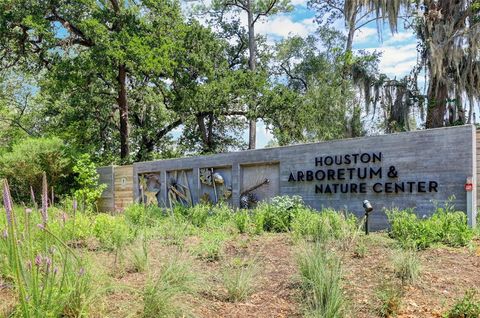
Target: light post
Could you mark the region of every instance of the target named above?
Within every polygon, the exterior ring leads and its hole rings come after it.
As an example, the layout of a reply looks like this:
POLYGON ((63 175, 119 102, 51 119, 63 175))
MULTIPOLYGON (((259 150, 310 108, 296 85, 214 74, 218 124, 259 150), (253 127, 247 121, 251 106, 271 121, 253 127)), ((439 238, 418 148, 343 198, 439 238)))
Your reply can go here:
POLYGON ((369 201, 368 200, 364 200, 363 203, 363 207, 365 211, 365 234, 368 235, 369 233, 369 229, 368 224, 369 214, 373 211, 373 207, 369 201))

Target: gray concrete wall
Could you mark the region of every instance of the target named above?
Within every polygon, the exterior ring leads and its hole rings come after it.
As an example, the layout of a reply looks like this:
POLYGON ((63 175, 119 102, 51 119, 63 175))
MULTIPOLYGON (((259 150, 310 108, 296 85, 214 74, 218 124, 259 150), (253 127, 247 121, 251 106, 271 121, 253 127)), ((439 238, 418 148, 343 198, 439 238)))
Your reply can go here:
POLYGON ((355 213, 359 216, 363 215, 362 200, 369 199, 375 207, 371 220, 373 229, 383 228, 387 225, 384 207, 413 208, 420 216, 432 214, 435 200, 442 204, 451 196, 455 196, 453 202, 458 210, 466 211, 466 195, 464 184, 467 177, 472 176, 476 185, 476 146, 474 125, 463 126, 342 140, 220 154, 216 155, 138 163, 134 163, 134 191, 139 198, 138 175, 146 173, 153 173, 158 175, 161 185, 158 197, 160 203, 167 202, 167 195, 170 171, 186 169, 193 171, 189 176, 193 198, 198 199, 202 194, 202 186, 199 181, 199 168, 218 168, 227 173, 233 195, 229 202, 234 206, 238 206, 241 193, 248 187, 269 178, 272 182, 256 191, 259 199, 266 199, 277 194, 286 195, 301 195, 306 203, 314 208, 330 207, 347 210, 355 213), (345 189, 346 184, 357 184, 356 193, 350 185, 347 193, 318 193, 318 187, 329 185, 333 191, 333 184, 339 184, 337 190, 345 189), (307 180, 308 170, 314 175, 318 170, 322 170, 328 175, 328 170, 334 170, 331 180, 307 180), (376 175, 362 179, 356 176, 357 170, 352 171, 352 179, 349 178, 350 169, 373 169, 375 173, 381 170, 382 176, 376 175), (342 163, 329 165, 329 157, 342 156, 342 163), (354 154, 369 154, 371 160, 366 160, 368 156, 364 155, 365 162, 361 162, 361 156, 357 156, 358 162, 353 164, 354 154), (408 190, 395 193, 395 184, 402 185, 408 190), (392 174, 388 176, 391 166, 395 167, 396 177, 392 174), (298 170, 304 174, 303 180, 298 181, 298 170), (410 193, 408 182, 415 182, 414 187, 410 193), (375 190, 383 189, 381 193, 375 193, 373 186, 377 183, 375 190), (392 193, 384 193, 392 187, 392 193), (290 177, 292 172, 295 181, 290 177))

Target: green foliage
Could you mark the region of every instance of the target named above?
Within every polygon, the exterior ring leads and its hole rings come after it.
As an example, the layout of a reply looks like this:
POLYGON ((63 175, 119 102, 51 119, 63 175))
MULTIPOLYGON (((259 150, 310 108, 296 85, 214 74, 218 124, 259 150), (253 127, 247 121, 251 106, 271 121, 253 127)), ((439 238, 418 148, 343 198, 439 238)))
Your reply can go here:
MULTIPOLYGON (((65 150, 63 141, 56 137, 50 138, 27 138, 14 145, 11 151, 0 156, 0 176, 9 179, 12 185, 11 190, 14 197, 25 202, 31 202, 30 195, 31 185, 36 193, 40 193, 43 172, 46 172, 48 179, 48 183, 54 186, 57 194, 65 193, 67 184, 64 183, 71 171, 70 164, 70 160, 65 150)), ((41 200, 38 196, 36 199, 41 200)))
POLYGON ((292 224, 292 232, 295 239, 305 239, 309 241, 325 242, 334 241, 343 242, 346 244, 358 235, 359 227, 357 223, 357 220, 354 215, 346 215, 331 209, 325 209, 320 212, 308 209, 304 209, 299 211, 299 212, 292 224))
POLYGON ((130 229, 125 221, 124 217, 120 215, 114 216, 108 214, 100 213, 95 216, 93 227, 93 234, 99 241, 104 248, 111 250, 117 250, 121 249, 129 242, 133 239, 133 235, 130 229))
POLYGON ((300 196, 279 196, 272 198, 270 203, 264 202, 260 203, 253 212, 256 225, 257 228, 269 232, 286 232, 290 231, 292 222, 295 218, 299 211, 305 208, 303 201, 300 196))
POLYGON ((159 207, 154 205, 150 205, 146 206, 142 204, 131 204, 124 210, 124 214, 126 221, 132 225, 132 227, 146 226, 153 226, 157 224, 161 220, 165 217, 164 211, 159 207))
POLYGON ((368 251, 368 247, 365 241, 365 239, 361 239, 356 242, 354 250, 354 256, 358 258, 363 258, 367 255, 368 251))
POLYGON ((400 250, 395 253, 393 259, 394 271, 396 276, 402 280, 402 284, 411 284, 415 283, 418 279, 420 275, 421 269, 421 264, 420 260, 417 255, 416 251, 411 249, 405 250, 400 250))
POLYGON ((40 227, 36 226, 36 219, 31 210, 26 210, 17 216, 17 209, 12 209, 12 203, 7 182, 4 180, 4 207, 6 213, 2 213, 2 218, 6 215, 6 228, 0 242, 0 260, 2 267, 2 275, 13 281, 17 292, 18 305, 15 310, 14 316, 23 317, 81 317, 88 316, 88 307, 91 300, 91 280, 89 275, 86 271, 85 264, 59 237, 49 230, 49 223, 45 223, 40 227))
POLYGON ((159 276, 148 281, 143 293, 144 308, 143 315, 144 318, 168 317, 185 317, 186 309, 181 306, 179 301, 179 297, 195 291, 197 279, 189 262, 177 256, 168 260, 166 264, 162 266, 159 276))
POLYGON ((470 242, 474 235, 473 230, 468 227, 466 215, 462 212, 454 211, 452 207, 447 205, 447 208, 437 208, 435 212, 430 218, 420 220, 412 210, 403 210, 393 209, 386 212, 391 225, 390 236, 398 241, 403 247, 412 247, 420 249, 427 248, 433 244, 438 243, 442 243, 451 246, 465 246, 470 242))
POLYGON ((256 275, 258 274, 258 264, 254 260, 242 259, 235 259, 222 269, 222 280, 227 292, 228 300, 232 302, 244 301, 254 292, 255 288, 256 275))
POLYGON ((306 317, 317 317, 332 318, 345 317, 346 313, 346 300, 342 290, 342 277, 341 260, 332 253, 326 250, 324 245, 317 244, 307 245, 300 251, 296 257, 301 278, 303 293, 304 291, 306 306, 306 317))
POLYGON ((474 289, 470 289, 465 292, 464 297, 456 301, 451 309, 446 313, 444 315, 445 318, 480 318, 480 300, 477 296, 477 291, 474 289))
POLYGON ((207 261, 216 261, 220 259, 223 249, 224 243, 228 237, 228 234, 221 230, 205 230, 201 232, 200 237, 201 240, 199 244, 193 248, 193 253, 198 256, 198 257, 207 261))
POLYGON ((77 199, 83 206, 83 210, 93 208, 97 201, 100 197, 102 193, 107 187, 105 184, 99 184, 99 174, 97 173, 96 166, 91 160, 90 155, 86 154, 82 154, 77 160, 75 164, 72 169, 75 174, 75 181, 79 188, 75 190, 74 195, 77 199))
POLYGON ((378 309, 379 316, 387 318, 390 317, 395 317, 398 313, 400 309, 402 302, 403 295, 403 291, 401 287, 396 285, 391 282, 385 282, 376 290, 376 295, 380 303, 378 309))

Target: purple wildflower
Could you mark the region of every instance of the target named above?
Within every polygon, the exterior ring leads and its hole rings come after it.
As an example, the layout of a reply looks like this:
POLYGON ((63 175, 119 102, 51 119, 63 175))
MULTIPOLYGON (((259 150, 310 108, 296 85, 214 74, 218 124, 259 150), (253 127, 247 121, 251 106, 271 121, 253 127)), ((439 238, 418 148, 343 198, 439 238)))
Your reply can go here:
POLYGON ((44 230, 45 228, 46 227, 42 224, 37 224, 37 226, 40 230, 44 230))
POLYGON ((8 182, 5 178, 4 180, 3 193, 3 201, 6 212, 7 222, 10 226, 12 223, 12 212, 13 210, 12 206, 13 206, 10 193, 8 182))
POLYGON ((35 196, 35 194, 32 186, 30 186, 30 191, 32 202, 33 203, 36 205, 35 196))
POLYGON ((85 274, 85 270, 82 266, 82 268, 80 268, 79 272, 79 276, 83 276, 85 274))
POLYGON ((35 258, 35 262, 34 260, 35 265, 39 267, 40 265, 41 267, 43 260, 43 256, 42 258, 41 254, 38 254, 35 258))
POLYGON ((73 209, 74 215, 77 210, 77 202, 76 198, 73 198, 73 209))
POLYGON ((53 269, 53 273, 56 274, 58 273, 58 268, 56 265, 53 269))
POLYGON ((42 217, 44 226, 46 226, 48 219, 48 189, 46 173, 44 171, 43 175, 42 186, 42 217))
POLYGON ((49 259, 48 255, 46 258, 45 256, 46 271, 48 272, 52 264, 52 261, 50 257, 49 259))
POLYGON ((3 238, 6 238, 4 239, 8 238, 8 233, 7 229, 4 229, 2 234, 3 238))

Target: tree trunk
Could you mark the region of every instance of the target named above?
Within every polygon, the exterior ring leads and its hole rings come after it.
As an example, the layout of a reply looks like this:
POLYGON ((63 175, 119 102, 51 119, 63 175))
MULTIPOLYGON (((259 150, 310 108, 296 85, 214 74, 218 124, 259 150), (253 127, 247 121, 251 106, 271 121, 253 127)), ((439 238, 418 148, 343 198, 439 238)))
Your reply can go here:
POLYGON ((351 18, 350 16, 350 21, 348 21, 348 33, 346 47, 346 52, 351 52, 352 50, 353 43, 355 31, 356 31, 356 14, 353 14, 351 18))
POLYGON ((121 153, 121 159, 123 162, 126 161, 129 155, 129 137, 128 114, 128 107, 126 85, 127 76, 126 73, 126 67, 124 64, 120 64, 118 68, 118 78, 117 76, 118 84, 118 96, 117 100, 119 108, 120 118, 120 131, 121 153))
POLYGON ((428 104, 427 111, 426 128, 431 128, 444 127, 445 125, 446 102, 448 97, 448 92, 447 87, 443 81, 439 81, 437 77, 433 77, 429 83, 428 96, 428 104))
MULTIPOLYGON (((252 0, 247 0, 248 27, 248 34, 249 56, 249 68, 251 71, 255 71, 256 65, 256 48, 254 26, 253 14, 252 10, 253 10, 251 3, 252 0)), ((256 149, 256 119, 249 119, 249 149, 256 149)))

